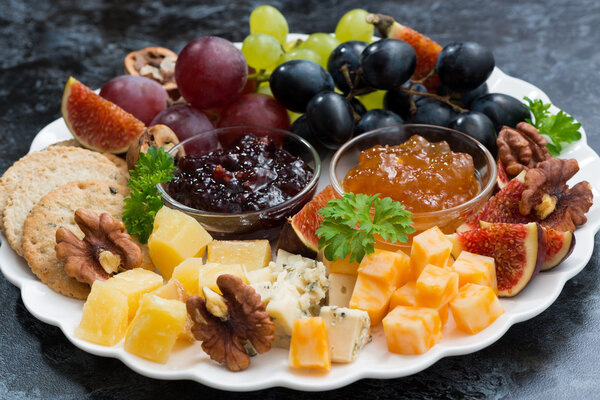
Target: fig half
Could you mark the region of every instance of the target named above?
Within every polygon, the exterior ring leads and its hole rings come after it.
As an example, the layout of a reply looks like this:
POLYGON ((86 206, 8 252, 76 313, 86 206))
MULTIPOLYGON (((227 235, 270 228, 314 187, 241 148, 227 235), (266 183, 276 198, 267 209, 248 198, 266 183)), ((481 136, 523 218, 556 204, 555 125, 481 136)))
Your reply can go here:
POLYGON ((462 250, 494 258, 495 262, 499 297, 512 297, 522 291, 536 274, 540 271, 545 255, 545 246, 543 238, 543 230, 539 224, 533 222, 525 224, 519 224, 497 223, 489 224, 485 227, 447 235, 453 244, 452 254, 456 259, 462 250))

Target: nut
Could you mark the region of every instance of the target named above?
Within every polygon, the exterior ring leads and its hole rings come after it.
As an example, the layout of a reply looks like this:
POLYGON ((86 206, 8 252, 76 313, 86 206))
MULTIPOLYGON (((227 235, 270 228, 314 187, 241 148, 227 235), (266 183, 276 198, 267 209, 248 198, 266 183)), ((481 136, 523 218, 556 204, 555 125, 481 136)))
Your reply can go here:
MULTIPOLYGON (((134 169, 139 157, 140 152, 146 153, 149 148, 153 146, 168 151, 174 147, 179 141, 176 135, 168 126, 159 124, 146 128, 138 138, 137 140, 130 145, 126 157, 128 168, 130 170, 134 169)), ((182 147, 176 156, 183 156, 183 148, 182 147)))
POLYGON ((178 56, 172 51, 163 47, 146 47, 146 48, 129 53, 124 60, 125 73, 131 75, 145 76, 156 81, 162 85, 169 95, 170 99, 174 101, 180 100, 181 96, 177 88, 174 76, 175 64, 178 56))
POLYGON ((569 188, 566 182, 574 176, 579 169, 577 161, 573 159, 562 159, 552 158, 538 164, 536 168, 529 169, 525 175, 524 188, 519 205, 519 210, 522 215, 529 215, 533 210, 541 221, 542 225, 561 231, 574 231, 576 226, 584 224, 587 220, 585 214, 593 204, 593 195, 590 184, 584 181, 577 184, 573 188, 569 188))
POLYGON ((508 175, 512 177, 518 175, 521 171, 536 167, 541 162, 550 159, 551 155, 546 147, 548 143, 547 139, 542 136, 534 126, 525 122, 518 123, 516 129, 504 126, 498 135, 497 142, 500 162, 503 164, 508 175))
POLYGON ((87 283, 91 286, 96 279, 105 280, 120 269, 132 269, 140 266, 142 261, 142 253, 140 248, 125 231, 124 223, 114 219, 106 212, 99 215, 92 211, 80 208, 75 211, 75 221, 85 236, 82 241, 73 232, 63 227, 59 228, 56 233, 56 251, 58 259, 64 263, 65 273, 83 283, 87 283))
POLYGON ((187 310, 193 321, 192 333, 197 340, 202 341, 202 349, 215 361, 226 364, 227 368, 232 371, 240 371, 246 369, 250 364, 250 357, 245 348, 250 343, 257 353, 264 353, 270 349, 273 338, 274 327, 259 294, 251 287, 244 284, 240 278, 229 274, 224 274, 217 277, 217 285, 223 294, 222 301, 209 295, 206 300, 199 296, 192 296, 186 302, 187 310), (213 302, 225 304, 227 308, 227 313, 218 305, 213 302), (209 310, 213 310, 218 316, 213 315, 209 310))

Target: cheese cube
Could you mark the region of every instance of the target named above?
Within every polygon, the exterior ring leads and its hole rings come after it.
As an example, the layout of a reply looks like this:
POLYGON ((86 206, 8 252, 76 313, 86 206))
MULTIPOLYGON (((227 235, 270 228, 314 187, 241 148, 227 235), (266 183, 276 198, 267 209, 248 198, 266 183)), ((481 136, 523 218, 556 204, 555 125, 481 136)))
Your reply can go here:
POLYGON ((402 251, 393 252, 385 250, 375 250, 375 252, 364 257, 361 262, 358 269, 359 274, 368 275, 379 280, 386 282, 395 289, 405 284, 410 279, 410 258, 402 251))
POLYGON ((81 339, 98 344, 106 346, 112 346, 119 342, 125 334, 127 328, 128 318, 128 299, 123 293, 113 286, 104 281, 96 280, 93 284, 89 295, 83 307, 82 317, 80 323, 75 330, 75 336, 81 339))
POLYGON ((417 280, 425 266, 429 264, 442 268, 447 264, 452 248, 452 243, 442 232, 436 225, 434 227, 427 230, 414 237, 411 248, 410 261, 413 279, 417 280))
POLYGON ((179 211, 171 209, 165 206, 158 211, 155 217, 153 231, 148 240, 148 245, 151 259, 153 263, 166 280, 170 279, 174 268, 184 260, 191 257, 204 257, 207 244, 213 239, 196 219, 179 211))
POLYGON ((330 352, 332 362, 348 363, 353 361, 357 358, 360 351, 369 340, 370 320, 367 312, 343 307, 327 306, 320 309, 320 317, 324 319, 327 330, 330 352))
POLYGON ((234 275, 242 279, 243 283, 247 284, 245 269, 243 265, 239 264, 225 264, 207 263, 200 268, 198 280, 199 286, 198 284, 199 292, 203 297, 203 288, 207 287, 216 292, 222 294, 216 283, 218 276, 225 274, 229 274, 234 275))
POLYGON ((395 290, 392 294, 390 301, 389 310, 391 311, 396 307, 400 305, 405 306, 416 306, 416 302, 415 298, 416 292, 416 282, 410 281, 401 287, 395 290))
POLYGON ((291 335, 292 335, 294 321, 302 317, 302 310, 299 303, 299 294, 293 285, 281 283, 277 287, 277 289, 271 292, 271 297, 266 307, 266 310, 270 316, 274 325, 274 339, 272 343, 273 347, 280 347, 285 348, 289 347, 291 335))
POLYGON ((416 286, 415 297, 417 306, 433 308, 437 310, 450 301, 458 293, 458 274, 446 268, 442 268, 431 265, 427 265, 416 282, 416 286))
POLYGON ((381 320, 387 311, 389 306, 390 298, 395 288, 391 286, 387 283, 368 275, 364 275, 359 273, 352 295, 349 305, 350 308, 363 310, 368 312, 372 326, 377 325, 381 320))
POLYGON ((262 282, 270 282, 272 279, 272 269, 264 267, 266 268, 261 268, 253 270, 246 271, 246 276, 249 284, 256 284, 262 282))
POLYGON ((449 315, 449 304, 445 304, 439 309, 438 310, 438 311, 441 321, 443 327, 447 322, 449 315))
POLYGON ((129 319, 133 318, 137 310, 139 301, 143 294, 148 293, 162 286, 163 282, 163 278, 158 274, 142 268, 136 268, 115 275, 106 282, 122 292, 127 297, 128 301, 129 319))
POLYGON ((312 318, 298 319, 294 322, 288 359, 290 367, 295 368, 299 368, 331 370, 331 363, 329 349, 328 335, 325 322, 321 317, 310 317, 312 318))
POLYGON ((208 244, 207 249, 207 263, 234 264, 243 264, 248 272, 257 269, 266 267, 272 258, 272 254, 270 244, 268 240, 250 240, 246 241, 213 241, 208 244))
POLYGON ((150 294, 145 294, 141 299, 139 308, 129 327, 125 340, 124 349, 129 352, 140 357, 159 363, 166 363, 177 338, 185 327, 187 314, 186 305, 179 300, 169 300, 150 294))
POLYGON ((459 290, 458 294, 450 303, 451 310, 458 329, 464 332, 471 334, 477 333, 485 328, 495 321, 498 317, 505 312, 492 288, 480 285, 468 283, 459 290))
POLYGON ((435 310, 430 308, 398 306, 387 315, 383 320, 383 326, 387 344, 389 351, 397 354, 410 355, 423 354, 441 340, 442 336, 440 314, 435 310))
POLYGON ((174 268, 171 278, 171 280, 177 280, 184 288, 189 295, 200 295, 199 286, 199 278, 200 270, 204 265, 202 258, 188 258, 183 261, 174 268))
MULTIPOLYGON (((175 300, 180 301, 185 304, 186 301, 189 296, 179 281, 171 279, 167 284, 151 292, 150 293, 159 297, 170 300, 175 300)), ((179 334, 178 339, 182 339, 187 341, 194 342, 195 338, 191 331, 193 324, 191 317, 188 313, 186 319, 186 323, 183 331, 179 334)))
POLYGON ((497 294, 497 282, 495 264, 494 258, 475 254, 466 251, 462 251, 452 266, 452 270, 459 274, 459 287, 461 287, 468 283, 478 284, 491 287, 493 291, 497 294))
POLYGON ((356 275, 351 275, 335 273, 329 273, 329 296, 328 303, 330 306, 349 307, 350 302, 357 278, 356 275))
POLYGON ((323 264, 327 267, 329 274, 336 273, 336 274, 357 275, 357 270, 359 266, 359 263, 355 261, 353 262, 349 262, 349 256, 344 259, 339 259, 335 261, 330 261, 324 257, 323 264))

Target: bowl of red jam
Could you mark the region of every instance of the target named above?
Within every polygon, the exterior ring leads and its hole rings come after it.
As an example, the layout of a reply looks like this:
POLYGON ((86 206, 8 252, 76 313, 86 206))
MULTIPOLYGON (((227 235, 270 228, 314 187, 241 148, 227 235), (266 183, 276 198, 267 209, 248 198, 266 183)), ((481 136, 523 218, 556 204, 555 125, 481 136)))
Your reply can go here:
MULTIPOLYGON (((342 146, 333 156, 329 168, 329 178, 335 190, 341 195, 346 192, 374 194, 400 201, 412 214, 412 219, 416 234, 436 225, 445 233, 453 233, 465 220, 467 216, 479 209, 490 197, 496 181, 496 163, 489 151, 478 141, 458 131, 438 126, 415 124, 408 124, 377 129, 359 135, 342 146)), ((392 246, 382 241, 376 247, 385 248, 404 247, 408 244, 392 246)))
POLYGON ((176 170, 171 181, 159 186, 163 201, 169 207, 182 211, 198 220, 213 237, 221 239, 271 239, 276 237, 287 217, 294 215, 312 198, 316 190, 320 173, 320 159, 318 153, 307 141, 291 132, 272 128, 252 126, 238 126, 205 131, 178 144, 169 151, 175 162, 176 170))

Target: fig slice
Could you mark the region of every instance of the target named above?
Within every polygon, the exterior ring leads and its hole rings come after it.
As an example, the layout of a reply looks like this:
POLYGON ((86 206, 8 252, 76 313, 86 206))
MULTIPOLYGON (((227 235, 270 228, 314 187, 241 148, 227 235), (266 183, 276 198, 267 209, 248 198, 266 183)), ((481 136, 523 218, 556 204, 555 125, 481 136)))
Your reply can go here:
POLYGON ((484 228, 480 228, 453 234, 447 236, 453 243, 452 255, 456 258, 464 250, 469 252, 494 258, 496 269, 499 297, 513 297, 525 288, 531 280, 539 271, 543 263, 545 254, 545 247, 543 237, 543 230, 539 224, 533 222, 525 224, 519 224, 497 223, 489 224, 484 228))
POLYGON ((498 189, 501 190, 505 187, 507 186, 511 179, 509 178, 504 166, 502 162, 498 160, 497 165, 497 177, 496 184, 498 189))
POLYGON ((283 228, 277 244, 277 250, 282 249, 293 254, 299 254, 306 257, 315 258, 319 250, 318 245, 318 237, 315 232, 319 227, 324 218, 318 212, 321 208, 325 206, 329 200, 339 197, 331 185, 328 185, 309 202, 305 204, 301 210, 287 221, 283 228))
POLYGON ((480 210, 471 216, 461 225, 457 228, 456 232, 462 232, 473 229, 479 228, 479 221, 486 221, 492 223, 507 223, 522 224, 536 221, 535 215, 523 216, 519 210, 519 204, 524 188, 524 183, 525 171, 524 171, 508 182, 505 187, 488 200, 480 210))
POLYGON ((77 141, 83 146, 92 150, 116 154, 126 152, 130 146, 145 129, 145 125, 132 115, 113 103, 101 97, 89 88, 70 76, 64 88, 61 107, 62 116, 69 130, 77 141))

